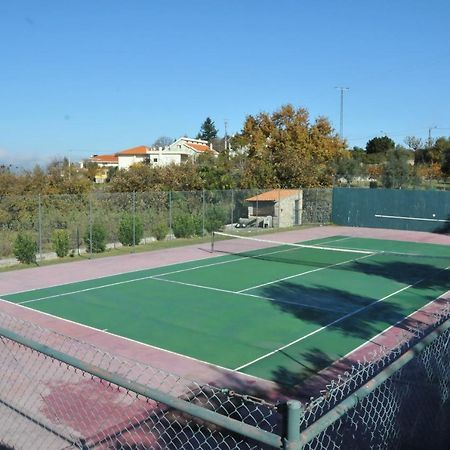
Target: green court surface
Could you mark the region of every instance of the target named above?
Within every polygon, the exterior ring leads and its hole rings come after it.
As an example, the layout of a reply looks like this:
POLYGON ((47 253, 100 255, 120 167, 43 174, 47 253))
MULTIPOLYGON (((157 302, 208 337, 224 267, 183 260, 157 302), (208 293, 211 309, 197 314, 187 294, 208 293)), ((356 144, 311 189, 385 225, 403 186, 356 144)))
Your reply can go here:
MULTIPOLYGON (((207 259, 3 296, 8 301, 213 364, 277 382, 287 386, 295 384, 340 358, 381 332, 450 290, 450 250, 448 246, 336 236, 308 243, 349 251, 335 251, 312 248, 273 245, 257 250, 243 248, 241 254, 223 254, 207 259)), ((229 242, 236 244, 236 240, 216 242, 216 249, 226 248, 229 242)))

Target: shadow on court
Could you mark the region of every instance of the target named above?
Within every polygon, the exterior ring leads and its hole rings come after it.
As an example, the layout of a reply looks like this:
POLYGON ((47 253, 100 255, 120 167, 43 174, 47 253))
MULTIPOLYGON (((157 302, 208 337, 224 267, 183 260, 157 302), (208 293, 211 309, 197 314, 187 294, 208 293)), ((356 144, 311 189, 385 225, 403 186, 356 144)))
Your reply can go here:
POLYGON ((405 317, 405 309, 394 304, 382 302, 374 304, 374 298, 354 294, 347 291, 329 287, 315 286, 304 286, 285 281, 263 289, 263 296, 280 299, 280 303, 274 302, 281 311, 292 314, 299 319, 321 326, 332 326, 334 330, 339 330, 343 335, 355 337, 366 340, 379 332, 379 322, 393 324, 405 317), (318 308, 334 308, 334 311, 325 311, 318 308))
POLYGON ((448 271, 443 270, 445 265, 450 265, 450 259, 441 261, 441 268, 431 264, 409 261, 376 262, 372 261, 355 261, 347 267, 352 271, 384 278, 389 281, 393 281, 408 285, 417 283, 417 286, 424 289, 429 289, 446 290, 450 289, 450 279, 448 271))
POLYGON ((446 220, 448 221, 446 222, 444 222, 443 225, 440 226, 436 228, 433 232, 439 234, 450 234, 450 215, 448 215, 446 220))
MULTIPOLYGON (((328 329, 318 332, 314 337, 313 348, 311 338, 306 338, 305 343, 309 341, 309 346, 293 346, 280 351, 286 358, 286 365, 280 366, 273 370, 271 378, 279 384, 279 392, 284 395, 299 395, 299 385, 328 366, 341 356, 339 341, 344 341, 348 337, 366 342, 391 325, 410 333, 412 329, 416 329, 417 323, 414 319, 406 318, 413 311, 430 301, 430 292, 436 298, 442 293, 450 289, 450 280, 449 273, 428 264, 399 262, 385 263, 377 263, 366 261, 358 261, 351 264, 353 271, 374 276, 374 283, 379 283, 384 279, 401 283, 405 286, 416 283, 416 289, 427 291, 423 293, 423 304, 416 306, 421 294, 416 291, 414 297, 415 306, 382 301, 375 303, 378 299, 364 295, 356 295, 344 287, 352 283, 346 279, 342 280, 342 288, 315 285, 305 286, 286 281, 264 287, 263 296, 282 300, 276 305, 279 309, 300 319, 328 329), (335 311, 319 311, 313 307, 335 309, 335 311), (301 306, 310 304, 311 308, 301 306)), ((368 283, 365 288, 365 292, 371 292, 371 287, 368 283)))

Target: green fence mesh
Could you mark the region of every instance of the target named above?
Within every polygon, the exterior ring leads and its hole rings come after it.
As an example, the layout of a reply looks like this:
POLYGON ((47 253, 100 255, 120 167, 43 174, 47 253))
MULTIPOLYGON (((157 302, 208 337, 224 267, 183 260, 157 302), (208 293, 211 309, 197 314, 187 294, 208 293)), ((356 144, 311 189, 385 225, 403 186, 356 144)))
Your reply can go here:
POLYGON ((15 261, 13 247, 18 233, 25 232, 38 244, 38 260, 54 257, 54 230, 64 230, 68 233, 70 254, 98 252, 97 242, 100 229, 104 233, 104 247, 108 249, 127 245, 132 252, 137 245, 150 243, 157 240, 203 236, 215 230, 229 230, 244 222, 256 229, 266 227, 270 228, 287 227, 304 224, 329 223, 331 219, 331 189, 300 189, 290 200, 281 202, 277 199, 272 202, 248 201, 265 190, 247 190, 168 192, 110 193, 99 192, 91 194, 5 197, 0 200, 0 259, 9 264, 15 261), (124 240, 127 235, 127 225, 129 238, 124 240), (269 220, 262 221, 269 215, 269 220))

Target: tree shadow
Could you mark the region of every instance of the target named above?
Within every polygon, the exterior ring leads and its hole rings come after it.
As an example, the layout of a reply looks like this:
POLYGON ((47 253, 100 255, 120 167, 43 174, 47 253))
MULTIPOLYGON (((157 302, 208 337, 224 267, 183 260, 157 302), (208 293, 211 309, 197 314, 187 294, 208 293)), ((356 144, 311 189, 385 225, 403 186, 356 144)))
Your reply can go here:
MULTIPOLYGON (((326 327, 334 333, 327 337, 333 339, 357 338, 363 342, 369 342, 383 330, 392 325, 396 325, 395 338, 400 342, 402 335, 414 339, 412 331, 428 325, 418 322, 415 318, 408 316, 416 307, 394 303, 364 294, 355 294, 345 284, 347 280, 342 280, 342 288, 328 287, 324 278, 324 285, 300 285, 288 280, 264 287, 262 295, 274 299, 277 306, 281 311, 288 313, 301 320, 322 327, 326 327)), ((287 349, 279 351, 290 361, 284 366, 279 366, 272 371, 272 378, 279 386, 279 393, 288 396, 306 396, 314 394, 311 390, 305 392, 305 381, 331 365, 340 356, 333 341, 328 344, 324 340, 324 346, 292 350, 287 349), (335 347, 328 353, 326 349, 335 347)), ((416 284, 421 289, 436 290, 436 297, 450 289, 450 278, 447 272, 430 264, 394 261, 390 263, 369 261, 356 261, 345 267, 339 267, 338 270, 348 270, 376 277, 375 283, 382 283, 383 279, 400 283, 405 287, 416 284)), ((369 293, 372 285, 368 283, 361 291, 369 293)), ((325 387, 327 381, 322 379, 321 388, 325 387)), ((319 390, 317 384, 313 390, 316 395, 319 390)), ((424 298, 423 305, 430 300, 424 298)), ((334 373, 336 377, 345 370, 340 372, 334 373)))
POLYGON ((425 263, 410 261, 380 261, 382 262, 364 260, 355 261, 347 266, 347 270, 374 276, 401 283, 407 286, 416 284, 422 288, 428 289, 428 288, 444 290, 450 289, 450 276, 443 275, 445 267, 450 263, 450 255, 448 259, 441 258, 446 261, 440 267, 431 263, 425 263))
POLYGON ((302 354, 303 362, 302 361, 303 370, 299 371, 295 371, 279 365, 271 374, 278 385, 278 392, 283 396, 290 398, 296 398, 307 402, 310 398, 318 395, 326 386, 326 381, 322 379, 319 385, 315 384, 314 387, 310 386, 306 387, 305 382, 312 377, 317 375, 323 369, 330 366, 335 361, 331 357, 320 349, 316 347, 302 354))
POLYGON ((433 233, 442 234, 450 234, 450 215, 448 215, 446 221, 447 219, 447 221, 443 223, 444 224, 440 226, 433 230, 433 233))
POLYGON ((364 339, 368 339, 379 332, 379 327, 375 326, 379 322, 393 324, 405 317, 405 309, 395 304, 382 302, 376 303, 373 297, 358 295, 346 290, 323 286, 306 286, 295 284, 289 281, 285 281, 264 288, 262 296, 275 299, 274 302, 281 311, 288 313, 305 322, 313 323, 319 326, 327 326, 339 331, 344 335, 364 339))
MULTIPOLYGON (((256 251, 242 252, 237 255, 241 257, 270 262, 308 267, 313 269, 328 268, 334 271, 341 271, 362 272, 367 274, 381 276, 385 278, 409 284, 423 278, 430 278, 450 264, 450 254, 434 255, 423 255, 412 253, 385 253, 375 254, 366 259, 357 259, 347 262, 343 261, 342 253, 324 250, 323 252, 311 253, 290 253, 275 252, 257 253, 256 251)), ((216 250, 217 252, 227 254, 234 254, 231 252, 216 250)), ((450 223, 446 227, 450 234, 450 223)))

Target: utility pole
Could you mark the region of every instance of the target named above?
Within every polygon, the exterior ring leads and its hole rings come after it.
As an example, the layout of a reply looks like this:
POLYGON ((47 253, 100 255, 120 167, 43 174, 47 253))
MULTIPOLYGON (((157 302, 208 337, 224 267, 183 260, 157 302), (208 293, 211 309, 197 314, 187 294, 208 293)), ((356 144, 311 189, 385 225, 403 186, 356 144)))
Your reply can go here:
POLYGON ((349 87, 337 86, 334 88, 340 90, 340 136, 342 140, 344 138, 343 134, 344 116, 344 91, 349 90, 349 87))
POLYGON ((68 168, 69 182, 71 179, 71 151, 73 151, 69 149, 68 154, 69 152, 68 163, 68 168))
POLYGON ((225 128, 224 135, 224 143, 225 151, 229 150, 228 149, 228 141, 227 126, 228 124, 226 119, 225 118, 224 125, 224 130, 225 128))
POLYGON ((429 150, 432 146, 432 142, 431 131, 433 129, 437 129, 437 126, 430 126, 428 129, 428 142, 427 146, 429 150))

